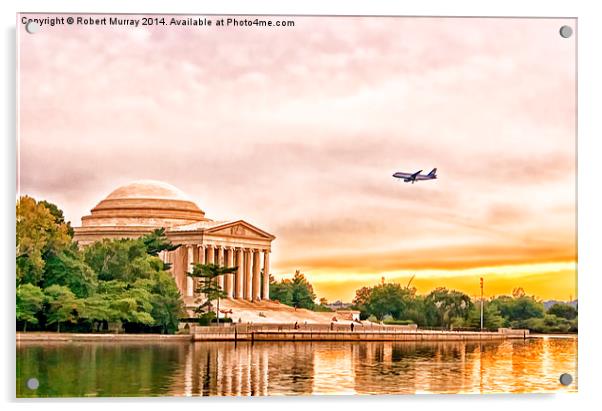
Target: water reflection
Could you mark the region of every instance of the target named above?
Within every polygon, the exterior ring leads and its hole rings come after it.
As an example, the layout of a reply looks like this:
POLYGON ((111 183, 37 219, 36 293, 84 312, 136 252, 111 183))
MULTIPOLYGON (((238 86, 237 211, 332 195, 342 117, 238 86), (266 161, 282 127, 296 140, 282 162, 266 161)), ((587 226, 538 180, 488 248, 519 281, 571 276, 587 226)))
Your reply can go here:
POLYGON ((530 340, 478 343, 452 342, 429 343, 391 342, 345 342, 217 343, 166 343, 150 344, 128 343, 60 343, 54 344, 20 343, 17 350, 17 396, 175 396, 226 395, 231 396, 337 394, 465 393, 572 391, 577 389, 577 338, 539 338, 530 340), (558 383, 558 376, 565 371, 576 378, 572 386, 564 387, 558 383), (41 386, 35 391, 26 389, 26 380, 32 377, 38 378, 41 386))

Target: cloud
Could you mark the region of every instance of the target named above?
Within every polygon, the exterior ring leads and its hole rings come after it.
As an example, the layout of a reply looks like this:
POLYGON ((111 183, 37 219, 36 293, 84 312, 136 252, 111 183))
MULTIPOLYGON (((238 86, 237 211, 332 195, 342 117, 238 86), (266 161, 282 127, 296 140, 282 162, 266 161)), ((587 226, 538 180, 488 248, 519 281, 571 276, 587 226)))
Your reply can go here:
POLYGON ((283 274, 296 266, 361 272, 384 269, 431 267, 454 269, 486 264, 550 261, 574 257, 575 205, 575 43, 557 36, 558 19, 298 18, 294 28, 275 30, 246 30, 145 27, 134 32, 122 28, 54 26, 38 36, 19 36, 20 191, 57 202, 74 224, 115 187, 143 177, 164 180, 187 192, 212 219, 244 218, 276 235, 272 265, 283 274), (392 172, 439 168, 439 180, 411 185, 393 181, 392 172))

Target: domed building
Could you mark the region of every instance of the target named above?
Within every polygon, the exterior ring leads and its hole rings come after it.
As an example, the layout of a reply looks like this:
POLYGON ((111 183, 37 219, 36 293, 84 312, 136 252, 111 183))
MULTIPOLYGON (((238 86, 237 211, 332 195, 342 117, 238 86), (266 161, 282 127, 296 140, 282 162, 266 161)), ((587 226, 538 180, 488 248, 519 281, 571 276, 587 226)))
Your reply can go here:
POLYGON ((261 276, 261 272, 270 274, 269 261, 271 243, 276 237, 242 220, 215 221, 206 217, 204 212, 185 194, 177 188, 162 182, 146 180, 131 183, 117 188, 95 206, 89 215, 82 217, 82 226, 75 228, 74 238, 82 247, 104 238, 136 238, 159 228, 165 228, 167 237, 175 244, 182 245, 174 251, 161 253, 160 257, 171 265, 171 271, 187 305, 193 304, 195 299, 195 283, 186 274, 194 263, 215 263, 231 267, 238 266, 237 273, 219 277, 220 284, 230 299, 257 301, 269 299, 269 275, 261 276))

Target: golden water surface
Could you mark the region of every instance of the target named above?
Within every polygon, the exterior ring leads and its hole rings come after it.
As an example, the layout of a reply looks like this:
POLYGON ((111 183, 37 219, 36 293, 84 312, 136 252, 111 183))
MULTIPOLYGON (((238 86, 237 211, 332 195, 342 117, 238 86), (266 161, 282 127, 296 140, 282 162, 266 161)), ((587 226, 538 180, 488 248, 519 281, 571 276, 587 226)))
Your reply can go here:
POLYGON ((19 343, 17 350, 17 397, 56 396, 165 396, 359 394, 468 393, 511 393, 577 391, 577 337, 544 337, 525 340, 479 343, 450 342, 430 343, 395 342, 329 342, 195 343, 19 343), (560 386, 558 379, 561 373, 571 373, 575 381, 568 387, 560 386), (34 376, 41 383, 36 390, 27 389, 26 381, 34 376))

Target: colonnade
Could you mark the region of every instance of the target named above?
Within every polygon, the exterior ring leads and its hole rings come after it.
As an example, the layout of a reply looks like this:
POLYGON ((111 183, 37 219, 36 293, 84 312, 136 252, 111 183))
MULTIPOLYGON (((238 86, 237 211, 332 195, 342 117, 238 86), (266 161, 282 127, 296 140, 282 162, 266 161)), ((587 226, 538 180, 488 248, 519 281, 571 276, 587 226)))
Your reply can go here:
MULTIPOLYGON (((207 264, 216 264, 227 267, 237 267, 236 273, 218 276, 218 283, 230 299, 239 299, 251 301, 269 300, 270 251, 266 249, 204 244, 202 245, 183 245, 181 248, 185 248, 184 263, 186 279, 182 278, 182 293, 188 297, 194 297, 196 288, 195 279, 186 275, 187 272, 192 272, 194 263, 207 264)), ((178 277, 176 272, 176 282, 178 277)))

